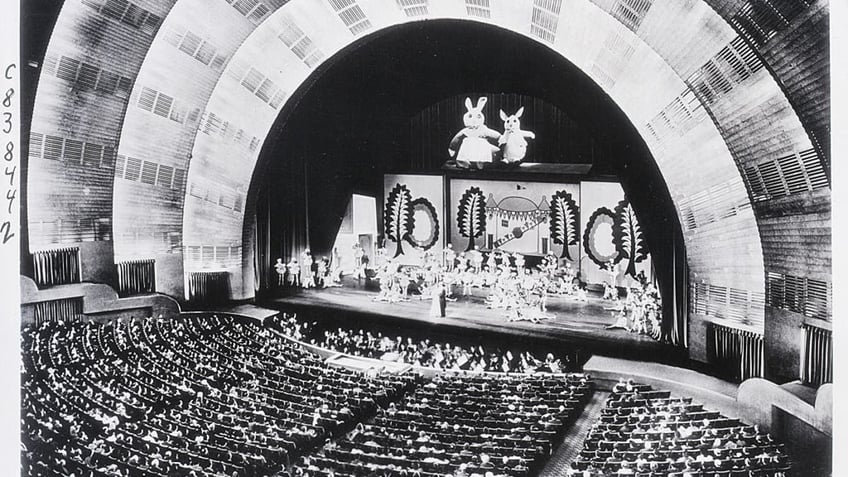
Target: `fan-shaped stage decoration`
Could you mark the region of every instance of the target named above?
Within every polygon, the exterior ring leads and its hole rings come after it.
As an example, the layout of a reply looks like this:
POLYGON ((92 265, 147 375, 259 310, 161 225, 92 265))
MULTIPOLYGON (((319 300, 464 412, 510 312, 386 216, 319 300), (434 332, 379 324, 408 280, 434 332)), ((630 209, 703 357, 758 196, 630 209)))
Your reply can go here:
POLYGON ((414 228, 414 218, 412 212, 411 204, 412 200, 410 191, 405 184, 396 184, 389 194, 386 201, 384 216, 385 231, 387 238, 395 242, 397 246, 395 257, 403 254, 402 243, 414 228))
POLYGON ((419 197, 411 202, 412 214, 414 226, 411 232, 406 236, 406 240, 415 248, 421 250, 427 250, 433 247, 437 242, 439 237, 440 229, 438 218, 435 208, 431 202, 425 198, 419 197))
POLYGON ((621 255, 618 248, 615 243, 613 233, 616 217, 614 213, 609 209, 605 207, 600 207, 592 213, 587 223, 583 238, 584 249, 589 258, 600 267, 605 266, 611 259, 614 263, 618 263, 621 259, 621 255))
POLYGON ((619 202, 614 211, 616 220, 613 230, 616 246, 619 251, 620 257, 628 259, 625 273, 636 278, 636 264, 644 260, 648 257, 648 250, 639 224, 631 204, 626 199, 619 202))
POLYGON ((563 249, 561 257, 571 260, 568 247, 577 244, 579 239, 579 208, 570 194, 564 190, 560 190, 551 197, 550 206, 550 223, 549 221, 550 235, 553 243, 562 245, 563 249))
POLYGON ((486 224, 485 197, 479 187, 471 187, 464 192, 459 201, 456 219, 459 232, 464 237, 470 238, 468 244, 466 251, 472 250, 475 245, 475 238, 482 236, 485 232, 486 224))

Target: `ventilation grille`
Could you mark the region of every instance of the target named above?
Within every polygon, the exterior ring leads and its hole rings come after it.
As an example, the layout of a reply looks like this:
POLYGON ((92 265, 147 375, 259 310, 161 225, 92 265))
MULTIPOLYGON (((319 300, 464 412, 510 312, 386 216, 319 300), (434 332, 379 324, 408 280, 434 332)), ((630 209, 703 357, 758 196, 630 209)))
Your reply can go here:
POLYGON ((356 0, 328 0, 331 6, 345 25, 354 36, 371 29, 372 25, 361 8, 356 2, 356 0))
POLYGON ((82 3, 92 8, 97 11, 102 15, 110 19, 138 30, 147 35, 154 36, 162 21, 160 17, 134 3, 124 0, 82 0, 82 3))
POLYGON ((183 251, 185 259, 193 268, 199 268, 199 266, 229 268, 240 267, 242 258, 242 246, 224 245, 198 244, 184 246, 183 251))
POLYGON ((731 18, 730 22, 738 32, 756 48, 760 47, 776 34, 789 26, 790 22, 811 5, 813 1, 797 0, 746 0, 731 18))
POLYGON ((323 53, 319 50, 312 40, 303 32, 291 18, 284 18, 282 22, 282 31, 279 38, 290 50, 310 68, 314 68, 324 57, 323 53))
POLYGON ((561 8, 562 0, 534 0, 531 21, 531 34, 549 43, 553 43, 556 37, 559 16, 561 8))
POLYGON ((740 196, 740 192, 743 186, 742 180, 738 177, 724 183, 717 185, 688 197, 683 198, 678 201, 680 213, 686 229, 690 231, 737 215, 751 206, 747 196, 740 196))
POLYGON ((608 89, 613 87, 616 79, 620 76, 624 69, 627 65, 635 51, 635 47, 631 44, 629 40, 616 32, 612 32, 606 39, 591 69, 593 77, 601 84, 608 89))
POLYGON ((143 86, 140 92, 136 103, 139 108, 180 124, 189 124, 193 123, 197 120, 199 113, 199 108, 191 108, 183 102, 177 100, 173 97, 149 87, 143 86))
POLYGON ((258 98, 275 110, 280 107, 287 97, 287 93, 269 78, 255 68, 249 65, 241 63, 236 63, 230 67, 230 75, 241 84, 241 86, 252 93, 258 98))
POLYGON ((118 74, 66 56, 46 55, 44 61, 42 71, 50 75, 69 82, 74 90, 83 91, 93 91, 122 98, 128 98, 133 83, 132 79, 118 74))
POLYGON ((174 47, 203 64, 219 72, 226 63, 228 55, 219 52, 218 48, 191 31, 180 27, 172 27, 165 35, 165 40, 174 47))
POLYGON ((243 194, 240 190, 235 190, 219 184, 210 187, 193 181, 188 187, 188 195, 204 201, 235 212, 241 212, 244 199, 243 194))
POLYGON ((712 104, 732 90, 762 68, 763 64, 753 51, 744 41, 742 37, 736 37, 710 60, 687 79, 687 83, 706 106, 712 104))
POLYGON ((108 169, 112 168, 115 158, 115 151, 113 147, 51 135, 47 135, 36 132, 31 132, 29 154, 30 160, 35 158, 62 161, 69 165, 78 165, 108 169))
POLYGON ((653 0, 592 0, 597 6, 607 12, 631 31, 636 32, 641 25, 652 5, 653 0))
POLYGON ((428 15, 428 0, 396 0, 398 7, 402 9, 407 17, 414 17, 428 15))
POLYGON ((690 312, 745 325, 762 329, 763 323, 765 297, 763 293, 729 287, 720 286, 706 283, 695 283, 690 286, 690 312))
POLYGON ((706 117, 706 111, 702 104, 693 91, 687 88, 649 122, 646 126, 651 138, 660 146, 672 140, 683 136, 706 117))
POLYGON ((244 129, 237 128, 234 124, 227 121, 219 115, 208 111, 203 114, 201 120, 199 130, 203 133, 226 142, 231 142, 252 152, 258 147, 259 139, 255 136, 247 136, 244 129))
POLYGON ((821 161, 815 150, 811 148, 802 152, 750 165, 744 167, 743 174, 755 203, 781 198, 786 196, 810 191, 830 186, 821 161))
POLYGON ((69 243, 99 241, 112 241, 112 230, 111 217, 99 217, 97 218, 63 219, 58 219, 51 221, 29 220, 29 229, 32 237, 39 237, 40 243, 69 243))
POLYGON ((466 10, 468 15, 474 17, 485 18, 487 19, 491 17, 491 9, 489 0, 465 0, 466 10))
POLYGON ((776 308, 801 314, 811 318, 816 318, 830 321, 832 317, 832 287, 830 283, 824 281, 772 272, 767 272, 766 277, 766 305, 776 308))
POLYGON ((156 163, 156 162, 118 155, 115 167, 115 177, 130 181, 138 182, 161 187, 178 191, 182 191, 184 186, 186 171, 183 169, 156 163))
POLYGON ((224 0, 229 4, 237 11, 251 22, 255 24, 259 24, 271 13, 288 2, 288 0, 224 0))

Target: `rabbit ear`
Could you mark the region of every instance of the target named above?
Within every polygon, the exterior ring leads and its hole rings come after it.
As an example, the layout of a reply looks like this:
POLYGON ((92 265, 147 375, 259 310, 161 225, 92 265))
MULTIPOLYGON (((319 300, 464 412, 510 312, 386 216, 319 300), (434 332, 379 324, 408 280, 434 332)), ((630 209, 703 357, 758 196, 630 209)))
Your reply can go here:
POLYGON ((487 102, 487 97, 481 97, 480 99, 479 97, 477 104, 476 109, 480 110, 484 107, 487 102))
POLYGON ((519 108, 515 115, 518 118, 520 118, 522 115, 524 111, 524 107, 523 106, 519 108))
POLYGON ((499 112, 501 120, 506 121, 508 117, 504 111, 503 110, 499 110, 499 112))
POLYGON ((465 106, 469 111, 473 109, 474 109, 474 107, 470 97, 467 97, 465 100, 465 106))

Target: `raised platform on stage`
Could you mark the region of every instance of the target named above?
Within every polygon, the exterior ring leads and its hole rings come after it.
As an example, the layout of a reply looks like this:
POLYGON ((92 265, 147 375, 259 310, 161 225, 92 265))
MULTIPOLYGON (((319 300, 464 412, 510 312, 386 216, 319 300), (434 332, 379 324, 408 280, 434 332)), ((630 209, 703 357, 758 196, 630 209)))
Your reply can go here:
POLYGON ((485 172, 492 173, 528 174, 585 177, 590 173, 593 164, 565 163, 531 163, 527 162, 515 164, 506 164, 498 162, 475 164, 468 168, 459 167, 454 161, 448 161, 442 167, 443 170, 451 174, 465 174, 485 172))
POLYGON ((619 329, 608 330, 604 327, 614 322, 610 311, 603 309, 610 304, 591 294, 588 302, 580 302, 564 297, 549 297, 547 313, 555 317, 538 323, 523 321, 508 321, 503 310, 489 309, 485 304, 484 291, 475 289, 474 294, 448 303, 445 319, 429 317, 430 300, 416 297, 396 303, 376 302, 377 292, 354 279, 346 278, 343 287, 289 291, 283 296, 267 298, 259 301, 259 305, 284 311, 319 313, 325 317, 336 317, 341 321, 348 317, 392 327, 412 327, 420 329, 450 328, 454 331, 493 334, 524 340, 543 340, 547 342, 558 342, 575 346, 590 353, 600 353, 605 355, 670 362, 678 362, 677 349, 646 336, 619 329))

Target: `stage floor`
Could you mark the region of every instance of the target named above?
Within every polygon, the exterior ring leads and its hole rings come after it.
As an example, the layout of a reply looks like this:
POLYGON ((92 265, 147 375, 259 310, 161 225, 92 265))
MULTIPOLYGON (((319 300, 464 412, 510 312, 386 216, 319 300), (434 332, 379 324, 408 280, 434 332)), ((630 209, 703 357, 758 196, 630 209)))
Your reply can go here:
POLYGON ((352 278, 344 278, 342 287, 302 290, 282 289, 278 296, 257 300, 258 305, 283 311, 296 311, 305 310, 330 312, 341 311, 377 320, 382 324, 401 327, 405 323, 416 326, 453 328, 464 332, 477 331, 510 335, 524 339, 538 339, 568 343, 591 353, 668 362, 677 360, 674 348, 646 336, 619 329, 609 330, 604 328, 613 322, 612 312, 604 309, 611 304, 591 294, 587 303, 563 297, 549 297, 547 314, 555 316, 539 323, 524 321, 507 321, 504 310, 488 309, 485 304, 486 290, 474 289, 471 296, 458 296, 456 302, 448 302, 445 319, 428 316, 431 303, 429 299, 421 300, 415 295, 408 300, 396 303, 377 302, 373 299, 378 295, 376 289, 352 278))

